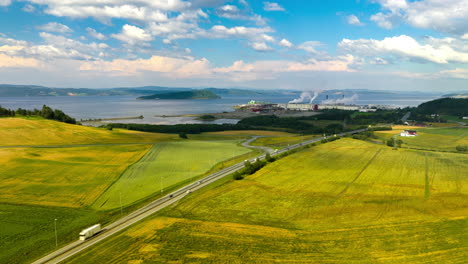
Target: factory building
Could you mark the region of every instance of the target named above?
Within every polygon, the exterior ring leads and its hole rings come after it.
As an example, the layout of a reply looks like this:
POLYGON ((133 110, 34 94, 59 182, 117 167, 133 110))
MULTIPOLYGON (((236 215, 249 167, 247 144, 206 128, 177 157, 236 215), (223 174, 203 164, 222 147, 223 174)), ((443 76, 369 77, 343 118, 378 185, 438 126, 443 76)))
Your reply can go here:
POLYGON ((357 105, 335 104, 323 104, 301 103, 278 103, 280 104, 257 101, 252 100, 246 104, 237 105, 233 108, 237 111, 249 112, 262 113, 270 113, 282 111, 316 111, 329 109, 346 110, 351 111, 370 112, 374 112, 378 109, 390 109, 394 108, 390 106, 362 105, 357 105))
POLYGON ((314 104, 299 104, 291 103, 287 103, 285 104, 276 104, 277 107, 287 110, 300 111, 314 111, 318 110, 318 105, 314 104))

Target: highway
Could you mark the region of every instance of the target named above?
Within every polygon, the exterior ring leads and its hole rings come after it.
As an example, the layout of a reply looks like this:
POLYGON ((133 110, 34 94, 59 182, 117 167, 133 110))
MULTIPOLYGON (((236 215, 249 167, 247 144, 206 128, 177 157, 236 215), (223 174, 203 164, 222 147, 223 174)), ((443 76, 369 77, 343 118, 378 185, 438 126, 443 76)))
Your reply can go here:
MULTIPOLYGON (((186 196, 224 177, 229 175, 238 170, 244 168, 244 161, 236 164, 209 175, 174 191, 160 198, 153 201, 141 208, 131 213, 104 227, 102 231, 93 237, 83 241, 78 240, 67 245, 33 262, 33 264, 48 264, 59 263, 70 257, 107 238, 143 219, 180 200, 186 196)), ((295 149, 313 143, 318 142, 327 137, 320 137, 289 146, 286 148, 271 153, 271 156, 279 155, 290 150, 295 149)), ((353 134, 365 131, 366 129, 361 129, 344 133, 336 134, 336 136, 343 136, 347 134, 353 134)), ((263 154, 248 160, 253 163, 256 159, 261 159, 265 158, 265 154, 263 154)), ((246 141, 250 143, 253 139, 246 141)))

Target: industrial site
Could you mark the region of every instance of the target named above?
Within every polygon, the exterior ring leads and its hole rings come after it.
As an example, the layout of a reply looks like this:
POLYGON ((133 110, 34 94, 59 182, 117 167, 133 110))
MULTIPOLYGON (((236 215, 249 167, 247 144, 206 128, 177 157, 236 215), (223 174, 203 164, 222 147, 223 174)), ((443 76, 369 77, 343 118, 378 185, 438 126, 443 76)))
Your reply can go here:
POLYGON ((286 103, 274 103, 252 100, 245 104, 241 104, 234 107, 235 111, 242 112, 264 113, 273 114, 283 114, 300 111, 301 112, 313 112, 322 110, 333 109, 366 112, 374 112, 380 109, 384 109, 388 110, 397 108, 396 106, 371 104, 372 105, 359 105, 354 103, 358 97, 357 93, 350 97, 345 97, 345 94, 340 94, 334 98, 328 95, 325 95, 325 99, 318 103, 315 102, 319 94, 316 90, 313 94, 309 92, 303 92, 300 97, 286 103))

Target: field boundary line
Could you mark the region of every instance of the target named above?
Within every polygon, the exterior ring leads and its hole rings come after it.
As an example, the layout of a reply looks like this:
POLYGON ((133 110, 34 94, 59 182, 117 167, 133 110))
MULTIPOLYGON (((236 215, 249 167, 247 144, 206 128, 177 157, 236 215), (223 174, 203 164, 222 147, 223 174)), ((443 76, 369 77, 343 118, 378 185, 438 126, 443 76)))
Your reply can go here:
POLYGON ((142 160, 148 155, 149 155, 151 151, 157 144, 158 143, 152 144, 152 147, 149 148, 146 153, 141 156, 138 160, 131 164, 127 166, 113 182, 106 187, 103 191, 94 201, 89 207, 93 208, 93 207, 98 200, 116 183, 120 180, 125 173, 126 172, 134 165, 141 161, 142 160))
POLYGON ((341 197, 349 188, 362 174, 375 159, 377 156, 383 149, 382 148, 378 150, 366 164, 359 172, 352 181, 350 181, 342 191, 336 195, 336 199, 341 197))

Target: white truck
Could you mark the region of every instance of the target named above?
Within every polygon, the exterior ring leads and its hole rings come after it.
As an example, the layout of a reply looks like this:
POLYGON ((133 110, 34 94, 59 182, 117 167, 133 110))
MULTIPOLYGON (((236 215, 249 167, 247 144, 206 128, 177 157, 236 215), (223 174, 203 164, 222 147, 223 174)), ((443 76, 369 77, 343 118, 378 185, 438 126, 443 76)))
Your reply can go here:
POLYGON ((101 231, 101 225, 99 224, 95 224, 97 225, 94 225, 81 231, 79 234, 79 240, 83 240, 83 241, 93 236, 99 232, 101 231))

